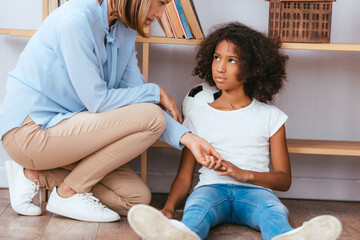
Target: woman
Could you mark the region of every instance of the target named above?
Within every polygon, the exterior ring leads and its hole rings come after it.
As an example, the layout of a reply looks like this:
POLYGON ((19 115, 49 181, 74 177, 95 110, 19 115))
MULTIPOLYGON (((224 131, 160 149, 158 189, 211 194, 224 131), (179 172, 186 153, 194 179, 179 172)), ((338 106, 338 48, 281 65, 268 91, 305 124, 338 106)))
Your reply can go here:
POLYGON ((13 160, 6 163, 6 169, 9 183, 11 206, 16 212, 23 215, 40 215, 42 210, 31 201, 41 186, 53 190, 47 205, 47 210, 54 213, 78 220, 104 222, 115 221, 120 218, 118 214, 126 215, 129 208, 135 204, 150 202, 151 193, 135 172, 125 164, 144 151, 158 139, 162 140, 179 149, 185 146, 192 150, 198 161, 207 166, 220 157, 206 141, 190 133, 188 129, 179 124, 180 115, 173 98, 158 85, 150 83, 146 84, 138 68, 134 46, 137 33, 145 37, 144 27, 163 14, 164 7, 170 0, 71 0, 50 14, 29 42, 20 57, 17 66, 9 75, 5 99, 0 108, 0 138, 4 147, 13 160), (172 113, 172 118, 156 104, 172 113))

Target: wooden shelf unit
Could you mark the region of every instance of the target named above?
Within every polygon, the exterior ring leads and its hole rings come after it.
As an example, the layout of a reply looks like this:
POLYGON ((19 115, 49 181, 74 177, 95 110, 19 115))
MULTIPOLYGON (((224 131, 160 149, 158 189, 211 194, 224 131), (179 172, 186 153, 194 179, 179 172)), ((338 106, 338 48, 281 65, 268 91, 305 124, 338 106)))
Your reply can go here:
MULTIPOLYGON (((309 154, 335 155, 354 156, 360 156, 360 142, 340 141, 312 140, 292 139, 288 139, 288 148, 290 153, 309 154)), ((158 37, 143 38, 138 36, 136 42, 141 43, 143 48, 142 51, 142 71, 147 83, 149 76, 149 44, 166 44, 189 45, 197 45, 201 44, 202 40, 192 40, 158 37)), ((322 44, 291 43, 283 43, 282 49, 307 50, 343 51, 349 51, 360 52, 360 44, 342 44, 338 43, 322 44)), ((32 30, 2 29, 0 29, 0 34, 6 34, 12 36, 30 37, 36 32, 32 30)), ((141 177, 146 183, 147 179, 147 151, 141 154, 141 177)), ((165 143, 158 141, 151 146, 153 147, 172 147, 165 143)))
MULTIPOLYGON (((352 141, 339 141, 317 140, 287 139, 288 148, 290 153, 307 154, 337 155, 352 156, 360 156, 360 142, 352 141)), ((149 44, 167 44, 190 45, 197 45, 201 44, 202 40, 192 40, 158 37, 145 38, 138 36, 135 41, 142 44, 142 71, 147 83, 149 76, 149 44)), ((299 43, 282 43, 282 49, 301 50, 312 50, 335 51, 347 51, 360 52, 360 44, 354 43, 337 43, 321 44, 299 43)), ((4 34, 12 36, 25 37, 30 37, 37 31, 33 30, 9 29, 0 29, 0 34, 4 34)), ((147 151, 141 154, 141 177, 146 183, 147 179, 147 151)), ((42 0, 43 4, 43 21, 48 15, 48 0, 42 0)), ((151 146, 154 147, 172 147, 164 142, 158 141, 151 146)))

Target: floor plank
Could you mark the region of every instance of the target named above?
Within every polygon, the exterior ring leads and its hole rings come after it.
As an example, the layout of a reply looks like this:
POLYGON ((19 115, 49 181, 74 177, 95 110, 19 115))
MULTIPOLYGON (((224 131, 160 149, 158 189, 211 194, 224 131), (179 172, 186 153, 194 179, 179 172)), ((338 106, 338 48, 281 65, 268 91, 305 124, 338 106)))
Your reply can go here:
POLYGON ((121 217, 121 219, 119 222, 109 223, 100 223, 98 232, 97 237, 98 240, 107 240, 111 239, 118 240, 116 239, 127 240, 140 240, 141 238, 135 234, 135 233, 131 228, 127 221, 127 217, 121 217))
POLYGON ((282 199, 283 204, 288 208, 289 212, 289 218, 291 221, 292 225, 294 228, 299 227, 306 221, 310 220, 310 219, 319 215, 329 214, 329 213, 320 203, 320 201, 308 200, 295 200, 282 199))
POLYGON ((258 240, 262 239, 261 234, 261 233, 250 228, 249 227, 232 224, 224 224, 215 227, 211 229, 207 238, 207 239, 211 240, 222 239, 235 239, 254 240, 258 240))
POLYGON ((53 213, 51 219, 48 224, 41 239, 45 240, 46 239, 56 240, 57 239, 61 240, 66 239, 79 239, 89 240, 96 239, 99 223, 95 222, 85 222, 74 220, 67 218, 54 214, 53 213))
POLYGON ((10 203, 0 203, 0 216, 2 214, 5 209, 6 209, 9 204, 10 203))
POLYGON ((328 210, 329 214, 336 216, 342 223, 343 227, 343 231, 341 235, 341 238, 346 239, 346 238, 351 239, 360 239, 360 208, 359 203, 349 202, 342 202, 324 201, 320 202, 320 203, 324 208, 328 210))
MULTIPOLYGON (((133 232, 128 223, 126 217, 122 217, 120 221, 112 223, 94 223, 78 221, 66 218, 44 211, 42 216, 33 217, 17 215, 11 208, 10 204, 8 189, 0 189, 0 239, 83 239, 110 240, 114 239, 129 240, 140 240, 140 238, 133 232)), ((289 219, 292 226, 295 227, 301 226, 303 222, 319 215, 330 214, 339 218, 343 225, 343 232, 338 240, 360 240, 360 202, 346 202, 326 201, 304 200, 282 199, 282 201, 289 210, 289 219)), ((234 239, 255 240, 263 239, 260 233, 247 227, 231 224, 225 224, 212 228, 207 239, 210 240, 230 240, 234 239)), ((151 205, 159 209, 162 207, 166 200, 167 194, 155 194, 151 203, 151 205)), ((176 210, 174 218, 180 220, 184 210, 176 210)), ((44 210, 46 204, 42 204, 44 210)))
POLYGON ((0 239, 25 239, 23 238, 30 239, 40 239, 50 219, 51 215, 49 212, 45 212, 40 216, 24 216, 18 215, 11 207, 9 203, 5 210, 1 213, 0 218, 0 239))

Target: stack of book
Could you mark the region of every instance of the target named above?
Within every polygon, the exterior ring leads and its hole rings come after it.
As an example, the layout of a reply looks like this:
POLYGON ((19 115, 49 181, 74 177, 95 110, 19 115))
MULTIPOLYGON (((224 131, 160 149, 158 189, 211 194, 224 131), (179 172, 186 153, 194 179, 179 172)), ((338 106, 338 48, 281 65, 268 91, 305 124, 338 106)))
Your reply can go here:
POLYGON ((192 0, 172 0, 165 6, 165 11, 162 17, 157 19, 166 37, 174 38, 197 39, 203 39, 204 37, 201 27, 198 20, 192 0))
POLYGON ((48 8, 49 14, 57 8, 61 6, 63 4, 69 0, 48 0, 48 8))

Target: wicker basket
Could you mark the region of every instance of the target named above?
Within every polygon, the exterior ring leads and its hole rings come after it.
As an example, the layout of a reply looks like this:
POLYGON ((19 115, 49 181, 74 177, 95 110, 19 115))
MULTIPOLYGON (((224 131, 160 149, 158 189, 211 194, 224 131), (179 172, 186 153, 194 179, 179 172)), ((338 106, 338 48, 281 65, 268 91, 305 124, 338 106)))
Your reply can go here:
POLYGON ((332 3, 337 0, 265 0, 270 2, 269 19, 269 37, 280 37, 282 42, 316 43, 330 43, 332 10, 332 3))

